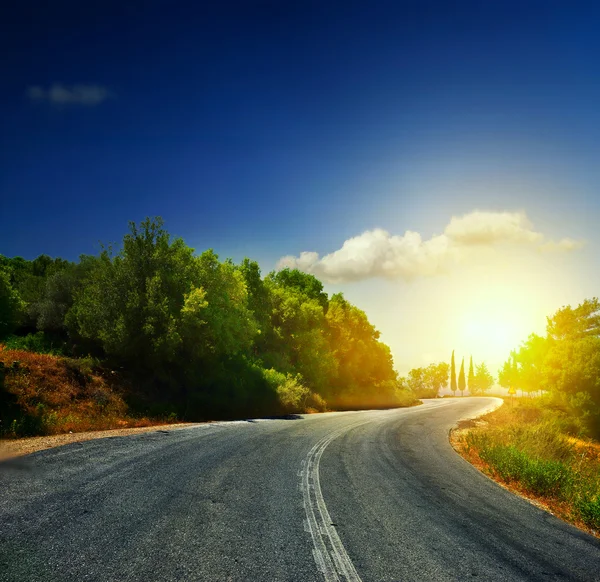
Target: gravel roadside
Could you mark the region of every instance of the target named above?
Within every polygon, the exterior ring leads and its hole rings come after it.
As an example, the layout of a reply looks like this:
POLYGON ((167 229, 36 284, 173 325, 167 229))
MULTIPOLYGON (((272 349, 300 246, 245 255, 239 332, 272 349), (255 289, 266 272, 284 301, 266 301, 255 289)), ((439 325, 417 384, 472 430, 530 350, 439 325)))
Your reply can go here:
POLYGON ((147 432, 158 431, 173 430, 194 425, 195 423, 174 423, 170 424, 143 427, 116 429, 44 436, 15 439, 0 439, 0 461, 10 458, 29 454, 38 451, 77 442, 103 438, 108 438, 118 436, 125 436, 147 432))

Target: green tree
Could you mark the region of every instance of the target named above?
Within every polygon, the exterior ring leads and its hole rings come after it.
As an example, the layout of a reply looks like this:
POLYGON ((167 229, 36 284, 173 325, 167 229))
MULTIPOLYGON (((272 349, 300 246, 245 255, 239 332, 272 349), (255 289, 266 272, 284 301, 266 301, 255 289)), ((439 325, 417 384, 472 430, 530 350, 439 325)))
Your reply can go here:
POLYGON ((326 322, 324 309, 318 299, 306 294, 300 286, 283 284, 275 277, 267 277, 265 283, 269 294, 271 309, 271 330, 269 343, 262 358, 267 368, 274 368, 285 373, 300 374, 306 386, 324 396, 328 393, 331 384, 330 380, 337 374, 337 365, 334 357, 330 350, 326 330, 326 322))
POLYGON ((315 276, 303 272, 297 269, 292 269, 286 268, 276 272, 270 273, 268 279, 274 282, 278 285, 287 288, 295 289, 310 299, 314 299, 320 304, 323 309, 326 309, 328 304, 328 296, 323 290, 323 284, 315 276))
POLYGON ((447 386, 450 367, 445 361, 437 364, 433 363, 428 366, 410 370, 408 378, 408 388, 412 391, 416 398, 433 398, 437 397, 441 389, 447 386))
POLYGON ((549 350, 544 365, 545 386, 555 395, 556 400, 563 403, 577 416, 581 417, 594 436, 600 437, 600 338, 588 336, 573 340, 555 342, 549 350))
POLYGON ((329 340, 329 349, 337 363, 337 372, 332 382, 335 398, 354 398, 367 404, 375 401, 392 403, 397 387, 397 375, 394 369, 391 354, 388 347, 379 341, 380 334, 369 321, 365 313, 350 303, 340 294, 334 294, 330 300, 326 315, 329 340))
POLYGON ((473 394, 477 393, 478 389, 477 385, 476 384, 474 370, 473 365, 473 361, 472 356, 470 356, 470 360, 468 376, 468 389, 471 394, 473 394))
POLYGON ((257 336, 254 341, 258 344, 259 350, 264 350, 268 337, 270 329, 271 306, 269 294, 261 275, 260 267, 257 262, 245 258, 239 267, 241 273, 246 286, 248 297, 247 304, 254 317, 257 327, 257 336))
POLYGON ((413 393, 417 398, 424 397, 429 397, 422 394, 429 392, 425 382, 425 368, 420 367, 409 370, 407 379, 408 387, 413 393))
POLYGON ((256 321, 248 304, 248 293, 243 274, 235 267, 231 261, 219 262, 218 257, 212 249, 202 253, 194 262, 192 273, 192 287, 203 289, 207 303, 202 313, 202 320, 206 322, 201 337, 188 340, 200 343, 204 354, 235 355, 249 353, 253 340, 257 333, 256 321))
POLYGON ((466 387, 465 377, 464 364, 464 356, 461 363, 461 365, 458 380, 458 388, 461 392, 461 396, 464 396, 464 391, 466 387))
POLYGON ((554 340, 536 335, 532 333, 513 355, 513 367, 517 367, 517 372, 518 384, 522 390, 531 393, 536 392, 544 387, 545 383, 544 368, 547 355, 554 341, 554 340))
POLYGON ((490 373, 485 363, 483 362, 476 366, 476 371, 474 375, 474 380, 475 392, 470 392, 473 394, 482 394, 486 392, 493 386, 494 380, 493 376, 490 373))
POLYGON ((81 336, 98 342, 108 356, 125 364, 133 369, 168 375, 167 367, 174 362, 176 353, 182 342, 178 324, 186 299, 195 289, 194 278, 198 278, 198 265, 192 254, 192 250, 179 239, 172 240, 165 230, 161 219, 147 219, 138 226, 130 222, 130 233, 124 237, 122 250, 114 257, 110 248, 104 250, 75 301, 69 323, 81 336))
POLYGON ((38 313, 37 306, 42 299, 47 279, 51 276, 68 267, 70 263, 61 259, 53 259, 46 255, 41 255, 32 261, 28 261, 20 257, 8 258, 0 255, 0 267, 8 274, 10 283, 23 302, 23 307, 19 322, 19 332, 35 331, 38 313))
POLYGON ((600 374, 596 377, 594 372, 595 350, 600 348, 596 340, 600 340, 600 304, 597 298, 586 300, 575 308, 570 306, 562 307, 552 316, 547 318, 547 336, 543 337, 533 334, 516 350, 512 351, 510 356, 499 373, 499 382, 501 386, 519 388, 524 392, 532 393, 542 389, 549 390, 555 399, 559 400, 575 414, 585 414, 592 424, 595 407, 600 408, 600 396, 594 389, 595 377, 600 383, 600 374))
POLYGON ((519 385, 519 372, 516 363, 516 353, 513 349, 510 354, 509 358, 505 361, 498 373, 498 381, 501 386, 507 389, 514 388, 519 385))
POLYGON ((564 307, 560 309, 551 317, 547 317, 547 336, 553 340, 572 340, 579 339, 590 336, 596 336, 600 335, 600 303, 597 298, 587 299, 574 309, 569 306, 564 307))
POLYGON ((449 367, 446 362, 439 362, 441 363, 429 365, 426 370, 426 378, 434 397, 438 396, 440 390, 448 385, 449 367))
POLYGON ((452 351, 451 366, 450 378, 451 386, 451 390, 454 396, 456 395, 457 387, 456 373, 455 364, 455 359, 454 350, 452 351))
POLYGON ((0 339, 4 338, 14 331, 18 324, 24 308, 24 304, 16 290, 11 285, 8 273, 0 268, 0 339))

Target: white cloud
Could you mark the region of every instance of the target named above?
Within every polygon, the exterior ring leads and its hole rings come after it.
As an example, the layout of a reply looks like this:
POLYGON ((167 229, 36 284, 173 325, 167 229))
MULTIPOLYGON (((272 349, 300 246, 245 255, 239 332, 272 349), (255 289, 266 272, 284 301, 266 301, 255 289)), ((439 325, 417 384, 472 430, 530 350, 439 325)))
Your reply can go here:
POLYGON ((488 245, 505 242, 524 243, 535 243, 543 240, 543 234, 534 231, 531 223, 523 212, 512 213, 508 212, 489 212, 475 211, 460 217, 453 217, 445 230, 445 234, 455 242, 467 245, 488 245))
POLYGON ((585 245, 585 241, 572 239, 573 238, 566 237, 556 242, 554 241, 549 241, 539 246, 539 250, 544 252, 565 251, 569 252, 570 251, 577 250, 581 248, 585 245))
POLYGON ((391 279, 401 278, 405 279, 440 274, 459 262, 472 247, 495 247, 509 244, 518 245, 549 252, 556 251, 571 251, 580 248, 584 242, 568 238, 556 242, 546 239, 542 233, 536 232, 525 214, 521 212, 487 212, 475 211, 460 217, 453 217, 442 234, 423 240, 419 233, 407 230, 404 235, 393 235, 382 229, 370 230, 345 241, 340 249, 321 257, 315 252, 301 252, 299 256, 285 256, 280 259, 276 268, 295 268, 313 274, 326 281, 336 283, 379 277, 391 279))
POLYGON ((78 85, 66 86, 56 82, 47 89, 40 86, 32 86, 27 89, 27 95, 30 100, 35 101, 47 101, 55 105, 69 105, 74 104, 88 106, 96 106, 114 96, 107 88, 99 85, 78 85))

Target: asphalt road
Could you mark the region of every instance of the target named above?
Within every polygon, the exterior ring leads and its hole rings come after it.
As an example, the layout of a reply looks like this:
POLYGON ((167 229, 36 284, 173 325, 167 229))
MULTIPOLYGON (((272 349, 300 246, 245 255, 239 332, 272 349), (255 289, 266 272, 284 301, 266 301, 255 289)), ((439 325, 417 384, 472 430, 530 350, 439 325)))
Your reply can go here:
POLYGON ((459 419, 475 415, 495 402, 489 398, 463 398, 430 401, 411 409, 322 414, 274 420, 259 420, 199 425, 166 432, 155 432, 76 443, 0 464, 0 581, 107 581, 234 580, 350 581, 600 580, 600 542, 503 490, 461 459, 448 444, 448 431, 459 419))

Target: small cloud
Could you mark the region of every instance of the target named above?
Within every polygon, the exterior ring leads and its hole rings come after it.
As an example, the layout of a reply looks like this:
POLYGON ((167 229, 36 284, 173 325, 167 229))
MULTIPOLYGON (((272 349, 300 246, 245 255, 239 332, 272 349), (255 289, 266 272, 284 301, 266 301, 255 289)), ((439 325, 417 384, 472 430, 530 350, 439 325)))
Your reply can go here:
POLYGON ((534 231, 531 223, 523 212, 489 212, 475 211, 460 217, 453 217, 444 232, 447 236, 457 243, 468 245, 489 245, 508 242, 517 243, 536 243, 544 239, 542 234, 534 231))
POLYGON ((585 245, 585 241, 581 240, 576 240, 566 237, 557 242, 553 241, 549 241, 539 246, 539 250, 545 252, 563 251, 567 252, 577 250, 581 248, 585 245))
POLYGON ((47 90, 40 86, 32 86, 27 89, 26 94, 31 101, 46 101, 55 105, 71 105, 96 106, 114 96, 107 88, 99 85, 78 85, 66 86, 58 83, 54 83, 47 90))
POLYGON ((281 258, 277 265, 278 269, 289 267, 310 273, 328 282, 337 283, 361 280, 378 277, 393 279, 409 279, 440 274, 447 271, 463 259, 471 247, 495 247, 508 244, 519 245, 548 252, 557 251, 572 251, 582 247, 583 242, 568 238, 556 242, 546 239, 542 233, 536 232, 524 213, 474 211, 461 217, 453 217, 442 234, 424 240, 418 232, 406 231, 404 235, 393 235, 382 229, 369 230, 344 242, 340 249, 321 257, 315 252, 301 252, 299 256, 286 256, 281 258))

